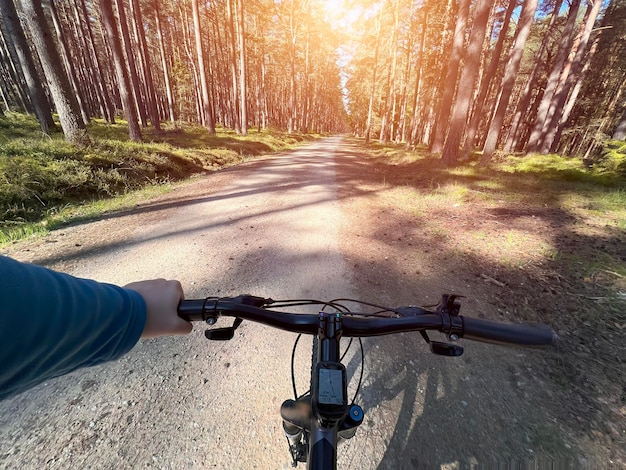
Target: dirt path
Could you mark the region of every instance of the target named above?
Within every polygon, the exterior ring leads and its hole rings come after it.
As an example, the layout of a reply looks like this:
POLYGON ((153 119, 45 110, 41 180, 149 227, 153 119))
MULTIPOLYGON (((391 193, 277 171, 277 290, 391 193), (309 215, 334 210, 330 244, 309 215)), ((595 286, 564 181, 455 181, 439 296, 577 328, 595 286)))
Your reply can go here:
MULTIPOLYGON (((468 295, 463 311, 497 316, 488 288, 469 274, 441 264, 421 238, 420 227, 401 210, 394 209, 384 184, 373 182, 369 169, 340 139, 330 139, 290 153, 245 164, 199 180, 157 200, 95 222, 57 230, 46 238, 10 247, 5 254, 83 276, 120 284, 143 278, 162 277, 181 279, 188 298, 248 292, 278 298, 352 296, 386 304, 436 303, 441 292, 452 291, 468 295)), ((122 360, 51 381, 0 405, 0 468, 288 468, 289 460, 277 412, 281 402, 290 396, 289 362, 294 336, 245 322, 232 342, 207 342, 200 324, 189 337, 143 341, 122 360)), ((563 390, 552 382, 539 352, 465 343, 466 354, 457 360, 432 356, 417 334, 366 340, 366 373, 360 400, 367 416, 355 439, 342 446, 340 468, 466 468, 478 463, 524 461, 558 456, 576 462, 609 460, 612 450, 590 441, 560 418, 563 390)), ((308 374, 308 341, 298 351, 297 379, 303 388, 308 374)), ((353 356, 347 356, 351 371, 355 370, 353 356)))

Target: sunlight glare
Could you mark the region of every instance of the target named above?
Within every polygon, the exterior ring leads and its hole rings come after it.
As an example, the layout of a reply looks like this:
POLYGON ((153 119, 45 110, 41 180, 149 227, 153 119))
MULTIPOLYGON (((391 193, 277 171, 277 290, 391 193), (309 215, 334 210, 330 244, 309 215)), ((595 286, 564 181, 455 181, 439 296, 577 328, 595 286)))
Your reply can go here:
POLYGON ((320 0, 321 5, 322 4, 326 22, 330 25, 333 30, 351 30, 355 22, 357 22, 361 13, 362 9, 361 7, 346 7, 344 0, 320 0))

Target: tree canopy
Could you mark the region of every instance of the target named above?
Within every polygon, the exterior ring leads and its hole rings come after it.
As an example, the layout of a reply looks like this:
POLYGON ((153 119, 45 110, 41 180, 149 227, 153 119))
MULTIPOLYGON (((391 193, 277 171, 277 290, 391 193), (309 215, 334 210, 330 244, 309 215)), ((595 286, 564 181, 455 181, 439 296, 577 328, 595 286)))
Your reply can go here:
POLYGON ((277 128, 295 132, 350 132, 374 139, 427 147, 450 165, 467 158, 474 151, 481 153, 485 164, 499 148, 509 152, 553 152, 588 155, 610 138, 623 139, 626 132, 626 50, 626 1, 500 0, 165 0, 43 0, 1 0, 0 85, 2 111, 15 110, 35 113, 45 133, 52 128, 51 112, 57 112, 67 140, 79 142, 85 139, 85 125, 94 116, 112 122, 122 114, 128 123, 130 139, 142 140, 141 127, 153 126, 158 133, 162 121, 198 123, 213 134, 216 124, 246 134, 249 128, 277 128))

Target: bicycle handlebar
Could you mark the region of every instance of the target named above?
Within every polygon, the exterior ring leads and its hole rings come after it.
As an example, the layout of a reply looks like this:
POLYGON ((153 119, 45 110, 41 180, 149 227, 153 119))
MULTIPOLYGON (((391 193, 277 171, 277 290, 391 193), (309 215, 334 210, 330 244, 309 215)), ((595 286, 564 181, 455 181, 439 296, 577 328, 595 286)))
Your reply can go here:
MULTIPOLYGON (((346 337, 367 337, 414 331, 436 330, 452 335, 472 340, 493 343, 530 346, 544 346, 553 345, 557 339, 556 335, 547 325, 521 324, 507 324, 463 316, 431 311, 409 306, 406 310, 411 312, 410 316, 402 317, 354 317, 347 314, 341 314, 342 335, 346 337)), ((214 321, 220 316, 230 316, 253 321, 295 333, 316 335, 319 331, 320 314, 307 314, 291 313, 271 310, 261 307, 272 303, 271 299, 266 299, 247 295, 228 298, 212 298, 181 301, 178 308, 179 316, 188 321, 214 321)), ((327 315, 336 314, 322 312, 327 315)))
POLYGON ((508 324, 480 319, 475 318, 463 317, 463 327, 464 331, 462 337, 466 339, 492 343, 512 344, 529 346, 550 345, 555 344, 558 338, 554 331, 546 325, 540 324, 508 324))

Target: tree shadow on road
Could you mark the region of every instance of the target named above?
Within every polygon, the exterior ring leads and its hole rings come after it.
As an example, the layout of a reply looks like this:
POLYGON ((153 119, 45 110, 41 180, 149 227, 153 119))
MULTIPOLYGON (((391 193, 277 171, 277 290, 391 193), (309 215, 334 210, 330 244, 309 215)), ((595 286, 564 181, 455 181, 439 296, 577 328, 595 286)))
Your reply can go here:
MULTIPOLYGON (((601 233, 580 231, 580 217, 558 202, 573 190, 564 183, 543 195, 532 189, 542 182, 518 181, 510 187, 488 184, 489 174, 452 174, 428 159, 415 163, 394 163, 360 155, 357 145, 337 158, 360 163, 339 166, 343 182, 360 179, 360 190, 369 185, 375 192, 364 197, 349 191, 358 184, 341 186, 345 212, 352 215, 348 228, 358 231, 357 243, 343 245, 349 263, 355 270, 354 281, 361 292, 378 292, 386 301, 416 303, 415 292, 429 293, 431 298, 445 291, 467 295, 465 313, 507 321, 547 321, 561 336, 560 349, 538 353, 469 344, 465 356, 459 361, 449 360, 440 368, 417 368, 415 374, 405 371, 402 380, 391 389, 385 388, 396 376, 377 366, 378 382, 363 391, 377 407, 379 390, 383 392, 379 401, 395 399, 403 402, 393 436, 380 468, 426 468, 457 463, 464 469, 478 462, 485 465, 543 457, 547 459, 623 459, 624 437, 620 430, 626 390, 620 371, 625 359, 618 328, 626 320, 616 302, 597 303, 593 297, 606 294, 583 280, 579 272, 568 271, 564 257, 577 256, 585 263, 609 257, 626 260, 624 232, 617 227, 605 227, 601 233), (419 199, 428 198, 441 187, 453 184, 470 191, 458 201, 442 198, 429 205, 419 199), (553 260, 548 252, 536 255, 537 246, 529 243, 542 238, 560 257, 553 260), (493 194, 504 195, 517 191, 526 197, 492 203, 493 194), (488 198, 474 197, 472 191, 494 193, 488 198), (420 413, 414 410, 415 398, 424 400, 420 413), (480 364, 469 356, 478 348, 480 364), (475 409, 467 395, 478 397, 475 409), (511 241, 501 235, 520 236, 511 241)), ((400 373, 410 356, 396 360, 408 346, 389 341, 387 367, 400 373)), ((372 354, 384 355, 376 348, 372 354)))

